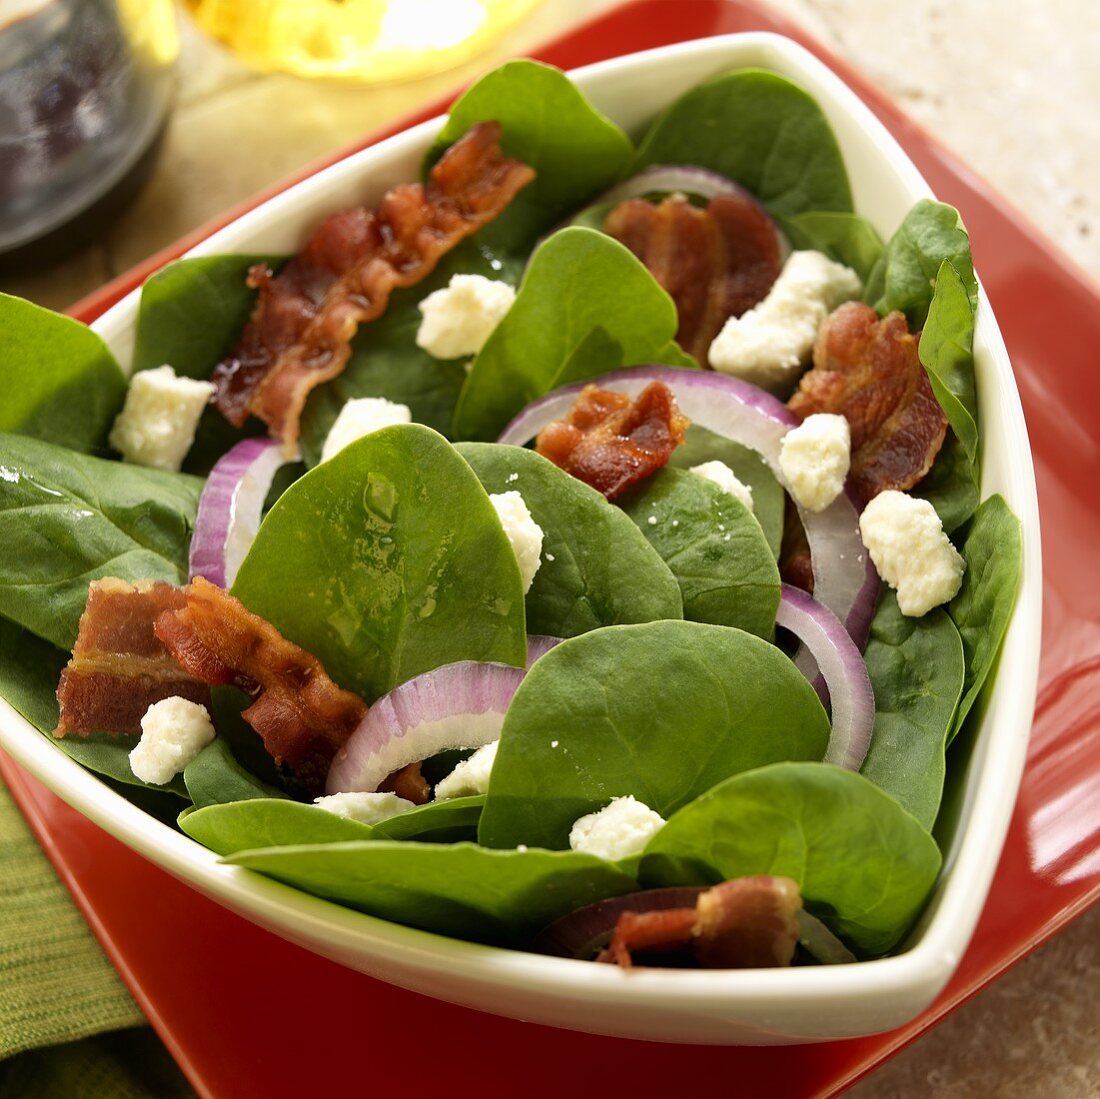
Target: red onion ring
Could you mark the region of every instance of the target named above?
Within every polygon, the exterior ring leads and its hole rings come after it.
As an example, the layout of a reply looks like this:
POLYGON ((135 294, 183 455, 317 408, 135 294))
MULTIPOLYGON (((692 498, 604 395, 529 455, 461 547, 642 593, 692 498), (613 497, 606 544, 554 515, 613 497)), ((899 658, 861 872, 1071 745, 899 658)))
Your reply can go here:
POLYGON ((784 584, 775 622, 793 633, 811 654, 827 686, 832 709, 832 730, 824 761, 855 771, 859 771, 870 745, 875 715, 874 695, 865 663, 859 650, 842 623, 821 603, 796 587, 784 584))
POLYGON ((263 506, 276 473, 282 465, 297 460, 297 454, 286 458, 278 442, 269 439, 251 438, 237 442, 214 466, 201 493, 189 555, 189 577, 201 576, 224 589, 231 586, 238 570, 254 539, 262 518, 263 506))
MULTIPOLYGON (((692 422, 745 445, 759 453, 783 488, 791 491, 778 462, 782 437, 798 422, 779 400, 748 382, 715 372, 646 364, 614 371, 588 382, 563 387, 528 405, 505 429, 498 442, 524 446, 552 421, 563 418, 586 383, 636 397, 646 385, 657 379, 671 386, 680 409, 692 422)), ((815 580, 815 597, 842 621, 860 650, 866 644, 878 590, 878 577, 860 538, 857 509, 849 496, 842 495, 820 513, 798 507, 809 545, 815 580)))
POLYGON ((823 965, 857 963, 857 958, 831 930, 819 919, 808 913, 803 909, 796 916, 799 942, 814 959, 823 965))

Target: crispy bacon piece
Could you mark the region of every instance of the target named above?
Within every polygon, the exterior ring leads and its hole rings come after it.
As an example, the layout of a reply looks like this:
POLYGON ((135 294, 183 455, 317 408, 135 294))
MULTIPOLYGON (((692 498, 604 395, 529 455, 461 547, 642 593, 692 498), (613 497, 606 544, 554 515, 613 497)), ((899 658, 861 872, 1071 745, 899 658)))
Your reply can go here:
POLYGON ((241 427, 251 412, 268 424, 270 434, 292 452, 298 438, 300 416, 310 389, 342 373, 350 354, 350 342, 359 325, 384 313, 392 290, 413 285, 428 276, 445 253, 497 216, 535 175, 531 167, 501 154, 499 122, 481 122, 472 127, 433 167, 427 187, 417 183, 398 185, 385 194, 376 212, 358 208, 334 214, 323 222, 303 249, 276 275, 261 264, 251 269, 248 282, 260 290, 259 299, 234 351, 213 370, 214 405, 233 423, 241 427))
POLYGON ((778 235, 771 219, 756 202, 735 193, 714 197, 704 209, 694 206, 682 195, 671 195, 656 205, 641 198, 628 199, 616 206, 605 219, 604 230, 621 242, 641 260, 676 303, 679 320, 677 341, 704 366, 711 343, 729 317, 741 315, 764 298, 780 271, 778 235))
POLYGON ((679 413, 672 390, 662 382, 654 381, 647 386, 633 402, 626 395, 603 390, 594 385, 586 385, 565 419, 549 423, 536 438, 537 452, 575 477, 601 492, 610 500, 667 464, 672 452, 682 441, 690 421, 679 413))
POLYGON ((849 480, 863 505, 884 489, 911 489, 929 470, 944 440, 948 421, 932 390, 918 355, 918 336, 909 334, 905 317, 897 311, 880 320, 874 310, 860 302, 845 303, 823 322, 814 347, 813 368, 805 374, 787 407, 802 420, 814 412, 842 413, 850 423, 852 455, 849 480))
POLYGON ((149 581, 132 584, 116 578, 104 578, 91 583, 71 660, 62 672, 57 691, 61 717, 54 735, 60 737, 72 734, 84 736, 96 731, 119 734, 141 734, 140 722, 150 704, 177 695, 210 708, 210 689, 204 682, 186 673, 154 634, 154 622, 161 613, 183 606, 183 591, 165 582, 149 581))
POLYGON ((430 788, 421 771, 422 761, 409 764, 390 774, 378 788, 380 792, 393 792, 398 796, 419 805, 424 804, 429 800, 430 788))
POLYGON ((366 713, 366 703, 356 695, 337 686, 328 676, 318 659, 284 638, 272 624, 247 610, 235 597, 198 576, 183 590, 183 606, 165 611, 157 618, 154 632, 184 669, 210 685, 231 684, 251 695, 255 701, 241 714, 260 736, 269 754, 279 763, 288 765, 309 792, 321 793, 331 760, 366 713))
POLYGON ((691 950, 698 964, 707 968, 756 968, 789 966, 798 940, 797 916, 803 905, 797 883, 790 878, 761 875, 729 880, 699 894, 695 907, 623 913, 616 924, 609 947, 595 959, 601 962, 614 962, 627 969, 633 964, 632 952, 691 950))

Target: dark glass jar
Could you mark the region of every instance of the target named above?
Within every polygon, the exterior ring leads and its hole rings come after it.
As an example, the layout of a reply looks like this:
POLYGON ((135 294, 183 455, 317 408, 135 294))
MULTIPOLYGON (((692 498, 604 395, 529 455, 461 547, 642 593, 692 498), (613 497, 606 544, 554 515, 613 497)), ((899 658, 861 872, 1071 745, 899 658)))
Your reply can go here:
POLYGON ((0 267, 22 269, 52 261, 91 240, 143 182, 155 158, 171 102, 178 44, 171 0, 0 0, 0 267))

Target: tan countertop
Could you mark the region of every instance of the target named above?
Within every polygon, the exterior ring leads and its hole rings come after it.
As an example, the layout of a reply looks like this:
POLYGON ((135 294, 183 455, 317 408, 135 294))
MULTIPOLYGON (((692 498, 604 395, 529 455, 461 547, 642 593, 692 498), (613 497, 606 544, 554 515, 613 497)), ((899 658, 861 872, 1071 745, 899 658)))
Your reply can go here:
MULTIPOLYGON (((915 0, 896 5, 858 0, 773 0, 774 5, 863 71, 1018 206, 1100 283, 1100 7, 1094 0, 972 0, 915 0)), ((550 0, 492 53, 460 69, 411 83, 371 89, 251 73, 184 23, 179 96, 161 160, 142 194, 95 246, 46 272, 0 280, 0 288, 61 309, 113 276, 270 183, 464 83, 505 56, 519 54, 585 17, 615 6, 618 0, 550 0)), ((892 1099, 910 1096, 1087 1099, 1100 1093, 1100 907, 1078 921, 948 1020, 848 1092, 855 1099, 892 1099)))

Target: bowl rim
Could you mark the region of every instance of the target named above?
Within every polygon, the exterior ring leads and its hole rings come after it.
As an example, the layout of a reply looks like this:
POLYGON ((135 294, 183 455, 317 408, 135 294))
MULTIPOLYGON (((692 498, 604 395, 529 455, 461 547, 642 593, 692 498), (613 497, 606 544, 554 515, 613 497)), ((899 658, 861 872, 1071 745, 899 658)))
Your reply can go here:
MULTIPOLYGON (((1023 768, 1036 692, 1041 612, 1041 556, 1035 479, 1021 404, 1004 344, 983 291, 978 311, 975 347, 983 346, 996 374, 997 421, 1024 446, 1006 473, 1006 490, 1024 528, 1024 561, 1020 587, 970 768, 965 826, 946 853, 935 900, 899 954, 842 966, 736 971, 633 970, 628 976, 617 968, 482 945, 400 925, 344 907, 236 867, 221 865, 215 853, 149 816, 61 752, 0 698, 0 742, 23 767, 98 825, 199 891, 289 938, 344 961, 382 951, 401 951, 408 963, 427 971, 445 966, 450 975, 481 984, 534 986, 542 995, 599 1000, 611 1007, 646 1000, 670 1009, 723 1011, 742 1001, 785 1003, 793 999, 827 1008, 840 999, 909 993, 914 1015, 940 990, 958 963, 977 922, 1000 855, 1023 768)), ((568 72, 583 85, 615 80, 623 69, 690 52, 704 61, 721 58, 732 46, 754 48, 809 85, 827 113, 847 116, 881 151, 914 201, 934 194, 912 162, 879 121, 838 76, 795 41, 769 32, 750 32, 690 41, 626 55, 568 72)), ((445 116, 438 116, 333 163, 256 206, 189 249, 186 257, 224 252, 226 240, 278 217, 281 206, 338 177, 360 175, 365 162, 414 150, 435 136, 445 116)), ((90 326, 108 340, 125 366, 140 292, 138 286, 90 326)))

